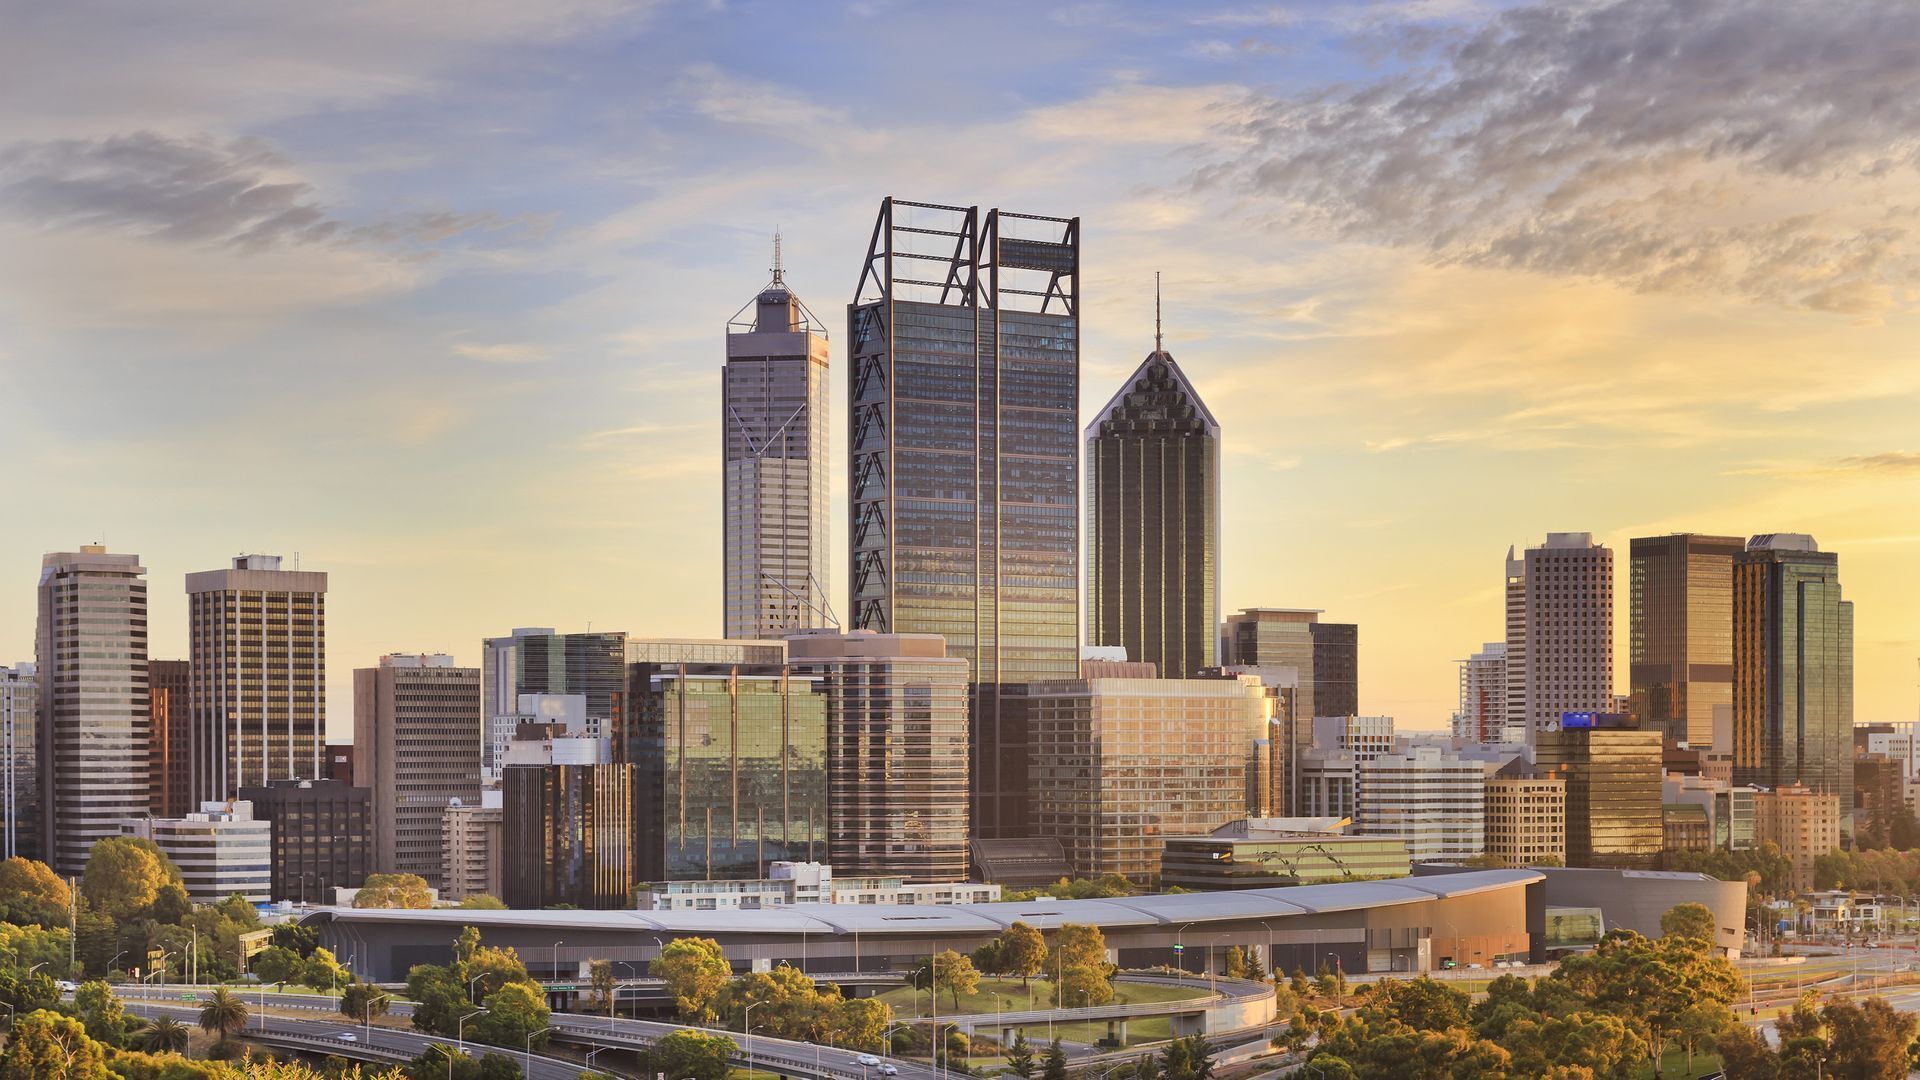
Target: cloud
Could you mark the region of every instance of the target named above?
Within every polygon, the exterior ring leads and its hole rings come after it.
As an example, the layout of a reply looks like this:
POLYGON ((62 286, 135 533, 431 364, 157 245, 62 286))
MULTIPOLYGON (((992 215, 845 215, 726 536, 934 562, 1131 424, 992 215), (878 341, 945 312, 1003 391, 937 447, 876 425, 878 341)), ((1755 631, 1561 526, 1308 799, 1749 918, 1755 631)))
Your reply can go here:
POLYGON ((1602 279, 1645 290, 1721 292, 1755 300, 1861 316, 1894 307, 1920 275, 1912 228, 1919 200, 1920 8, 1897 0, 1821 5, 1752 0, 1623 0, 1592 6, 1538 5, 1515 8, 1451 34, 1413 25, 1400 31, 1415 60, 1395 73, 1310 94, 1269 98, 1238 134, 1257 144, 1200 172, 1197 179, 1263 197, 1276 221, 1309 225, 1346 238, 1425 249, 1436 262, 1495 266, 1602 279))
POLYGON ((512 364, 533 362, 546 358, 547 352, 541 347, 528 344, 502 343, 488 344, 457 343, 452 346, 452 351, 461 357, 492 364, 512 364))
POLYGON ((259 139, 176 138, 151 131, 100 138, 17 142, 0 149, 0 212, 41 228, 121 231, 161 242, 224 245, 249 253, 289 245, 360 242, 433 244, 476 227, 501 228, 509 223, 494 215, 439 212, 401 215, 358 226, 339 219, 316 200, 313 185, 300 178, 286 160, 259 139))
POLYGON ((1846 468, 1882 471, 1897 471, 1920 470, 1920 452, 1894 451, 1862 456, 1843 457, 1838 464, 1846 468))

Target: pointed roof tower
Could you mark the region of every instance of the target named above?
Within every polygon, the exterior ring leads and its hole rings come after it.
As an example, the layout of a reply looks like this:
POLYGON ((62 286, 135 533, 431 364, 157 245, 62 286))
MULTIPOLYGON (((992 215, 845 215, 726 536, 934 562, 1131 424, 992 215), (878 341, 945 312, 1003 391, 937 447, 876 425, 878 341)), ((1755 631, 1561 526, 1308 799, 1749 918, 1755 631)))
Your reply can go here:
POLYGON ((1085 431, 1088 439, 1112 431, 1160 429, 1168 433, 1185 431, 1219 437, 1220 426, 1172 355, 1164 349, 1159 275, 1156 271, 1154 348, 1123 386, 1096 415, 1085 431))

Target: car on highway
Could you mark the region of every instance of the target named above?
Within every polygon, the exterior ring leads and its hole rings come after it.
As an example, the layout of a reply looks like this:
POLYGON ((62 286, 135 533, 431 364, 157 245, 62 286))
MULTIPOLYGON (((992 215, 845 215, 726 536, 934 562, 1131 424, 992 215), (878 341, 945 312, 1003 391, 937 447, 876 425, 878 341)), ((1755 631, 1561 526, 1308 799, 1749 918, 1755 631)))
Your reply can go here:
POLYGON ((350 1042, 358 1042, 358 1035, 353 1032, 340 1032, 334 1037, 341 1041, 350 1042))
POLYGON ((57 985, 58 991, 64 994, 69 994, 77 991, 77 986, 74 982, 66 980, 58 980, 57 985))
POLYGON ((861 1054, 854 1060, 857 1064, 867 1067, 879 1067, 882 1063, 876 1056, 869 1054, 861 1054))
POLYGON ((878 1067, 878 1072, 885 1076, 897 1076, 899 1072, 897 1067, 889 1063, 881 1063, 878 1067))

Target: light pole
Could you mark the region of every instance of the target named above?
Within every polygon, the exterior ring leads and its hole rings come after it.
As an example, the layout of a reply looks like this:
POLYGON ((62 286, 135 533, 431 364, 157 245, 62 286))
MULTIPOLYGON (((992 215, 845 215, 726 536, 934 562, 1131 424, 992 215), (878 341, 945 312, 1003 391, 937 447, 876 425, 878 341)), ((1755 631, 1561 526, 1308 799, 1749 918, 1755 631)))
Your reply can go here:
POLYGON ((523 1077, 532 1077, 531 1054, 531 1041, 535 1036, 546 1033, 550 1029, 544 1027, 537 1031, 531 1032, 526 1036, 525 1061, 525 1069, 523 1077))
POLYGON ((1183 934, 1185 929, 1194 924, 1190 921, 1176 929, 1176 941, 1174 949, 1176 960, 1176 978, 1183 981, 1184 977, 1184 955, 1183 934))
POLYGON ((457 1041, 463 1054, 464 1052, 464 1023, 473 1017, 489 1011, 484 1008, 480 1008, 459 1018, 457 1022, 456 1031, 457 1041))
POLYGON ((125 955, 125 949, 115 954, 110 960, 106 970, 110 972, 114 969, 114 964, 118 961, 120 957, 125 955))
POLYGON ((752 1009, 765 1002, 754 1002, 747 1005, 743 1012, 743 1024, 747 1047, 748 1068, 749 1080, 754 1076, 753 1048, 751 1017, 752 1009))
POLYGON ((1259 920, 1258 924, 1265 929, 1267 936, 1266 954, 1264 958, 1264 968, 1277 988, 1280 979, 1274 958, 1273 932, 1271 927, 1265 920, 1259 920))
POLYGON ((371 1039, 371 1014, 373 1006, 380 1001, 387 999, 392 995, 381 993, 368 999, 365 1005, 365 1037, 369 1044, 371 1039))
POLYGON ((468 991, 469 1003, 476 1004, 473 988, 475 982, 486 977, 489 973, 484 971, 468 979, 468 991))
MULTIPOLYGON (((445 1053, 448 1061, 448 1079, 452 1080, 453 1073, 454 1051, 446 1047, 444 1043, 432 1043, 431 1045, 445 1053)), ((461 1051, 461 1056, 465 1056, 463 1051, 461 1051)))

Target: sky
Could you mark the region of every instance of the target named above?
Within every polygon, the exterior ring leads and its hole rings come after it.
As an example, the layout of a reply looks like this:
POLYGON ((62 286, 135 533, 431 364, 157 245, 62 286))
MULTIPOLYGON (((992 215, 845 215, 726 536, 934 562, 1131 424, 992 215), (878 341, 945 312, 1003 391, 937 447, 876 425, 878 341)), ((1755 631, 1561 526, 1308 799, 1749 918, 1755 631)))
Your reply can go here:
MULTIPOLYGON (((1920 696, 1920 7, 1901 0, 1625 0, 1621 2, 1011 3, 344 0, 0 3, 0 454, 6 491, 0 552, 0 663, 30 658, 39 556, 97 540, 142 556, 150 575, 153 656, 186 654, 184 576, 249 552, 281 553, 329 574, 330 729, 351 732, 351 671, 390 651, 444 651, 478 664, 480 639, 520 626, 719 636, 719 380, 725 323, 765 282, 777 228, 791 285, 838 332, 882 196, 1081 218, 1084 416, 1152 349, 1152 275, 1164 273, 1167 343, 1224 426, 1224 605, 1312 607, 1361 626, 1361 708, 1418 729, 1443 726, 1456 701, 1456 661, 1500 634, 1503 555, 1552 531, 1589 531, 1615 549, 1623 599, 1628 538, 1667 532, 1811 532, 1839 561, 1856 620, 1856 720, 1913 720, 1920 696)), ((844 351, 834 340, 836 551, 844 551, 844 351)), ((1617 690, 1626 692, 1625 600, 1618 606, 1617 690)))

